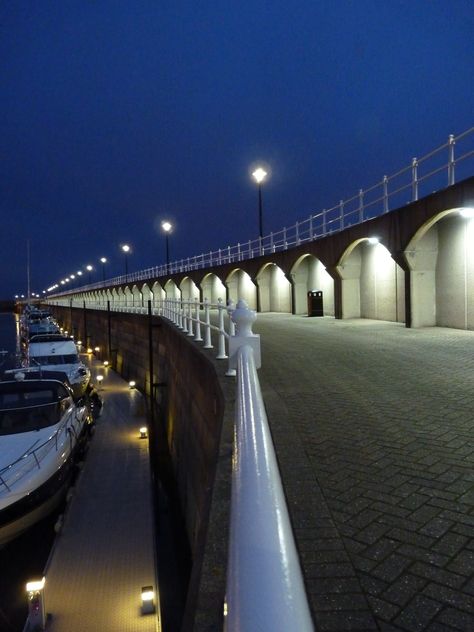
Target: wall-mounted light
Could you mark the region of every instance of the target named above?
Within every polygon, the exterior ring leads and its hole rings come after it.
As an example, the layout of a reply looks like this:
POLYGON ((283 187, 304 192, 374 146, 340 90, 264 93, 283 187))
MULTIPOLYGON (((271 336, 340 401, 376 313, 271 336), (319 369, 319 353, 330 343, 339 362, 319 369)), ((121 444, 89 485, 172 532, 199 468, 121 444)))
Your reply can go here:
POLYGON ((94 349, 94 350, 96 353, 100 352, 100 347, 96 346, 94 349))
POLYGON ((44 599, 45 576, 40 580, 29 581, 26 585, 26 589, 28 597, 28 623, 29 629, 38 629, 42 630, 45 628, 46 618, 44 599))
POLYGON ((141 588, 141 608, 142 614, 151 614, 155 612, 154 593, 153 586, 146 586, 141 588))

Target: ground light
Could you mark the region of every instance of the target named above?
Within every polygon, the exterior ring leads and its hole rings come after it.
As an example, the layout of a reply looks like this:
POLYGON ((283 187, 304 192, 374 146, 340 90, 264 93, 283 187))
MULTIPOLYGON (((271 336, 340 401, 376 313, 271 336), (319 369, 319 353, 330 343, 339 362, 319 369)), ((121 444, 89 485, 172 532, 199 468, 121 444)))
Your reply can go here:
POLYGON ((139 430, 141 440, 147 438, 148 434, 148 431, 146 426, 142 426, 139 430))
POLYGON ((110 361, 106 360, 103 363, 103 365, 106 369, 109 365, 109 362, 110 361))
POLYGON ((97 374, 96 379, 99 385, 99 389, 101 385, 104 378, 104 376, 102 375, 98 375, 97 374))
POLYGON ((100 352, 100 346, 99 348, 98 346, 94 348, 94 352, 96 352, 96 353, 100 352))
POLYGON ((146 586, 141 588, 141 608, 142 614, 151 614, 155 612, 154 593, 153 586, 146 586))
POLYGON ((29 581, 26 585, 26 589, 28 597, 28 621, 29 629, 34 629, 43 630, 45 627, 46 619, 46 615, 44 601, 44 596, 45 576, 40 580, 29 581))
POLYGON ((133 389, 136 387, 136 382, 134 380, 130 380, 132 381, 129 381, 129 386, 132 390, 133 389))
POLYGON ((88 347, 87 350, 87 354, 92 354, 93 351, 92 348, 88 347))

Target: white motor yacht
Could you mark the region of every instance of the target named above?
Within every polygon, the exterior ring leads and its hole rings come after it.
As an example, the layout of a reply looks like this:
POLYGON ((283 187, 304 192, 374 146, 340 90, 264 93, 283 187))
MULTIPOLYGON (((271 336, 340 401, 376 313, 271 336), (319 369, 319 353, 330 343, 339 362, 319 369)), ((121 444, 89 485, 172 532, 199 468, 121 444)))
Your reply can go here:
POLYGON ((27 366, 34 369, 41 367, 51 371, 60 371, 66 374, 69 382, 73 389, 75 397, 81 397, 85 392, 90 380, 90 370, 80 359, 76 345, 72 339, 60 334, 47 334, 34 336, 30 339, 27 352, 27 366))
POLYGON ((92 421, 88 407, 83 402, 75 403, 72 391, 68 386, 64 375, 43 372, 41 379, 35 374, 22 373, 20 368, 13 379, 0 382, 0 548, 14 539, 53 510, 63 498, 72 475, 74 462, 88 435, 87 428, 92 421), (51 379, 54 374, 60 379, 51 379))

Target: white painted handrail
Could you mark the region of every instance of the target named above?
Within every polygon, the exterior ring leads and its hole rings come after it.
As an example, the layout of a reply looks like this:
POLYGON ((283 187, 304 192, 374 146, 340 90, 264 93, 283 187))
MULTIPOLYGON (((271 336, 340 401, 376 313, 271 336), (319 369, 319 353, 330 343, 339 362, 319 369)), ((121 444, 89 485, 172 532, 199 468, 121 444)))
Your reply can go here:
POLYGON ((236 337, 241 339, 235 350, 237 366, 237 402, 233 462, 229 551, 226 588, 225 632, 286 632, 290 631, 307 632, 314 630, 312 622, 299 561, 259 383, 254 356, 257 336, 251 335, 251 323, 247 317, 248 335, 239 330, 240 311, 249 311, 241 300, 232 315, 237 327, 236 337))
POLYGON ((287 249, 341 231, 350 226, 358 224, 419 199, 420 194, 425 195, 454 184, 458 180, 473 174, 466 165, 474 159, 474 126, 455 136, 450 134, 447 141, 420 158, 412 158, 409 164, 388 176, 384 175, 378 182, 333 205, 278 231, 241 243, 158 266, 72 289, 63 280, 60 286, 53 286, 47 290, 59 294, 71 294, 78 291, 90 290, 148 280, 226 264, 230 264, 287 249))

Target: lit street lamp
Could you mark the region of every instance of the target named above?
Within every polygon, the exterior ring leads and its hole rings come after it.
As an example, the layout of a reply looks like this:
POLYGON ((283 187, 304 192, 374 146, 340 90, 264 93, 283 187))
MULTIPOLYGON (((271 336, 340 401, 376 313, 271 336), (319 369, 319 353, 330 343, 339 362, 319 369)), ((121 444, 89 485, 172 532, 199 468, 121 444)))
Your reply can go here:
POLYGON ((169 235, 172 230, 173 226, 172 225, 169 221, 162 221, 161 223, 161 227, 165 234, 166 240, 166 272, 168 275, 169 271, 169 235))
POLYGON ((128 275, 128 254, 131 250, 130 246, 126 244, 125 244, 121 246, 122 251, 124 252, 125 258, 125 275, 128 275))
POLYGON ((93 269, 93 266, 89 264, 89 265, 86 266, 86 270, 88 271, 88 276, 89 284, 91 284, 91 273, 93 269))
POLYGON ((251 174, 254 178, 258 185, 259 207, 259 235, 261 240, 263 236, 263 223, 262 200, 262 191, 261 187, 262 183, 265 179, 268 174, 263 168, 259 167, 251 174))
POLYGON ((105 264, 107 263, 107 259, 106 257, 102 257, 101 256, 100 261, 102 265, 102 276, 104 282, 105 280, 105 264))

